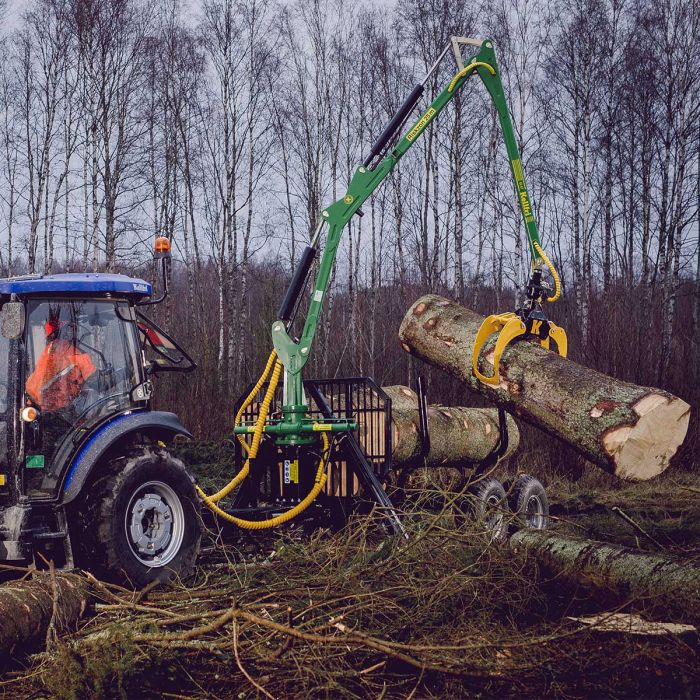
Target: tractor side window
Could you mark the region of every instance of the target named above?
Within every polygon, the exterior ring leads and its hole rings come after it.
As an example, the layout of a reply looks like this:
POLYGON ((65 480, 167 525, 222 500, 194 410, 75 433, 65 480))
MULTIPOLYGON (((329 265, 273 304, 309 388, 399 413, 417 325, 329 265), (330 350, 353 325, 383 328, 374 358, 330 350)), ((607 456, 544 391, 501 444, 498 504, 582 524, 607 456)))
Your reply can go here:
POLYGON ((141 314, 137 312, 137 326, 139 330, 142 346, 152 372, 188 372, 195 369, 196 365, 186 352, 169 336, 152 321, 141 314))
POLYGON ((42 476, 44 467, 52 463, 65 443, 77 440, 101 420, 132 407, 131 391, 140 381, 140 354, 133 322, 124 319, 117 308, 127 303, 110 300, 36 300, 28 304, 25 344, 24 395, 25 405, 34 405, 39 411, 39 417, 25 432, 27 447, 27 485, 30 492, 43 489, 42 476))

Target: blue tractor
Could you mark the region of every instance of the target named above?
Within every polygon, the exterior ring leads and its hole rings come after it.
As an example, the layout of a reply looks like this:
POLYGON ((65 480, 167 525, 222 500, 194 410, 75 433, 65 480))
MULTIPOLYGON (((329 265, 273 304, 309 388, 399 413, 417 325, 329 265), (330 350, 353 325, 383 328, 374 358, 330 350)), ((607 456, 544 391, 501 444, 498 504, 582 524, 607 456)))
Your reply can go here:
POLYGON ((143 307, 154 302, 150 283, 118 274, 79 273, 0 279, 0 561, 41 564, 52 560, 59 566, 83 565, 108 578, 140 586, 185 575, 193 568, 201 540, 200 506, 192 478, 167 445, 191 436, 175 414, 151 409, 152 375, 161 372, 188 372, 196 367, 188 354, 142 313, 143 307))

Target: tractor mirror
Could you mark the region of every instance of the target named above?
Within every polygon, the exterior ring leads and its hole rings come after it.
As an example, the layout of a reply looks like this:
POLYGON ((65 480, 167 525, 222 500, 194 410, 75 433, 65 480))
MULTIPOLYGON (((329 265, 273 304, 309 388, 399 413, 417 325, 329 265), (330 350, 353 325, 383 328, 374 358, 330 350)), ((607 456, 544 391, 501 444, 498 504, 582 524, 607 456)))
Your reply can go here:
POLYGON ((2 336, 10 340, 15 340, 21 338, 23 334, 25 323, 25 311, 24 304, 20 302, 6 302, 2 307, 0 314, 0 321, 2 336))

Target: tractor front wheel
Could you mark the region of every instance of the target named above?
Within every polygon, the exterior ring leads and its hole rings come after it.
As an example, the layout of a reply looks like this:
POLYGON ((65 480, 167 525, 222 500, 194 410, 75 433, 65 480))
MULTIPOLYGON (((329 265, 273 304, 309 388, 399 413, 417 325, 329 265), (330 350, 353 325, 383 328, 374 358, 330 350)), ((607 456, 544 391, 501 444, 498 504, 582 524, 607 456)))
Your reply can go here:
POLYGON ((200 547, 201 525, 199 502, 191 479, 182 463, 165 450, 148 445, 111 460, 102 476, 84 492, 77 519, 79 531, 72 533, 80 565, 102 577, 140 587, 154 581, 167 581, 176 577, 185 578, 192 570, 200 547))

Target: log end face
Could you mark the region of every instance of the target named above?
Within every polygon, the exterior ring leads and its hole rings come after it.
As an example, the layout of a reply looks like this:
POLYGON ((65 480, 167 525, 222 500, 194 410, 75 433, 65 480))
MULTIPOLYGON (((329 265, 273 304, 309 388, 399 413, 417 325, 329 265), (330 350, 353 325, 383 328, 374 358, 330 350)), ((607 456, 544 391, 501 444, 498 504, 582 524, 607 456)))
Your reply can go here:
POLYGON ((622 479, 639 481, 648 480, 661 474, 669 465, 671 459, 684 440, 688 429, 690 413, 690 407, 685 401, 668 395, 648 394, 640 399, 632 408, 640 416, 635 425, 619 426, 607 432, 603 439, 604 449, 613 461, 615 474, 622 479))

